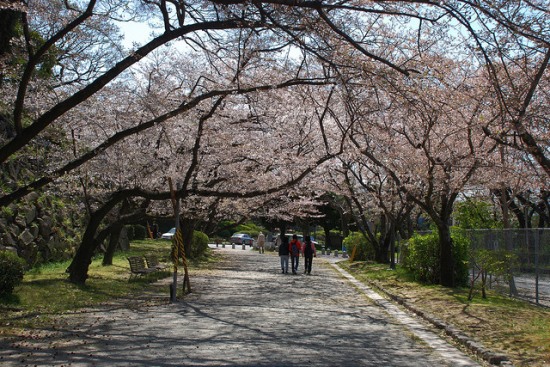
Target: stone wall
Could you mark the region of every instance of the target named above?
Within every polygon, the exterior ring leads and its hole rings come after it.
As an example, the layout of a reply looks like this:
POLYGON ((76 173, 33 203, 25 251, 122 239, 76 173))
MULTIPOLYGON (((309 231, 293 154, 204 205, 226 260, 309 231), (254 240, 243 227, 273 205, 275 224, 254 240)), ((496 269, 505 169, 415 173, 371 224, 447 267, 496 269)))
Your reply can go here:
POLYGON ((0 217, 0 249, 10 249, 17 252, 31 266, 47 262, 65 260, 73 256, 80 239, 80 230, 82 215, 82 209, 73 204, 54 196, 46 196, 45 194, 31 193, 20 202, 1 208, 0 217))

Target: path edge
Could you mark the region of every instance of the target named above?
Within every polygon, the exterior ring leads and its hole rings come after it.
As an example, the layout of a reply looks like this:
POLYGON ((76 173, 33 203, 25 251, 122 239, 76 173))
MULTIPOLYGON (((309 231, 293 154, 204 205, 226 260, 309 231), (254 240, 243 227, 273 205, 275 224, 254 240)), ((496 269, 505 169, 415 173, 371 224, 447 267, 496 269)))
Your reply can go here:
POLYGON ((437 329, 442 330, 457 343, 474 355, 488 363, 495 366, 506 367, 514 367, 513 364, 505 354, 492 351, 485 347, 479 342, 464 333, 452 325, 447 323, 426 312, 419 309, 407 301, 402 297, 396 295, 374 282, 366 280, 359 280, 337 264, 344 260, 328 264, 338 268, 337 270, 345 272, 358 281, 365 284, 374 291, 386 297, 395 304, 400 305, 409 311, 426 321, 437 329))

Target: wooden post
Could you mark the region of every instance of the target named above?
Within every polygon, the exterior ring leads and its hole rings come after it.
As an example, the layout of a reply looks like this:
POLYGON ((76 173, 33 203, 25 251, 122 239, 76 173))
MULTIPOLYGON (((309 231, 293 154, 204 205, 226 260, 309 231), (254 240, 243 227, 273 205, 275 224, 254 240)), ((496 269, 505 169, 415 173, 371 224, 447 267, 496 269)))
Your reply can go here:
POLYGON ((349 259, 350 262, 353 262, 355 258, 357 250, 357 245, 354 245, 352 252, 352 254, 350 258, 349 259))
POLYGON ((150 228, 149 222, 147 220, 146 227, 149 239, 154 239, 153 234, 150 228))

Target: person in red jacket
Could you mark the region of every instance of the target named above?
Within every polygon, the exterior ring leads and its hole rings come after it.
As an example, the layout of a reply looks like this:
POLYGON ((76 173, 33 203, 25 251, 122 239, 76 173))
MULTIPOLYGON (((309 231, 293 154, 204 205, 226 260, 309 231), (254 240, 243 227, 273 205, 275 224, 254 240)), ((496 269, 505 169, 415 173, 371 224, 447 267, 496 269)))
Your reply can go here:
POLYGON ((296 234, 294 234, 291 241, 289 243, 289 252, 291 256, 292 273, 297 274, 299 262, 299 259, 301 251, 301 246, 302 246, 296 234))
POLYGON ((304 259, 304 264, 305 268, 304 273, 310 274, 311 273, 312 263, 313 257, 316 257, 316 250, 315 246, 312 242, 310 236, 305 236, 304 239, 303 251, 304 259))

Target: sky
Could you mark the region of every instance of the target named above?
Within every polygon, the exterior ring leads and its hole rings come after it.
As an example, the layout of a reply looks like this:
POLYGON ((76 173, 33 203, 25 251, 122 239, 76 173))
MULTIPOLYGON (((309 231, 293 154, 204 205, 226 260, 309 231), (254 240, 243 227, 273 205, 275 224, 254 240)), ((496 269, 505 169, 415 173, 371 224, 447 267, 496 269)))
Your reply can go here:
POLYGON ((150 35, 151 29, 147 23, 143 22, 135 22, 120 22, 118 25, 124 35, 124 46, 129 49, 133 48, 133 44, 136 43, 143 44, 151 39, 150 35))

